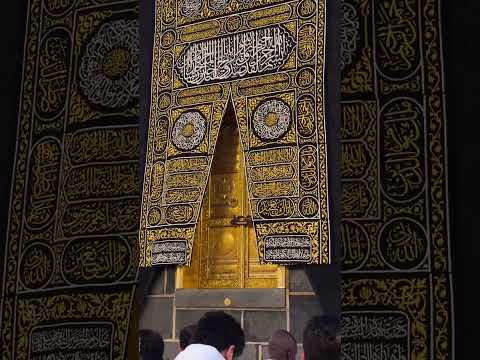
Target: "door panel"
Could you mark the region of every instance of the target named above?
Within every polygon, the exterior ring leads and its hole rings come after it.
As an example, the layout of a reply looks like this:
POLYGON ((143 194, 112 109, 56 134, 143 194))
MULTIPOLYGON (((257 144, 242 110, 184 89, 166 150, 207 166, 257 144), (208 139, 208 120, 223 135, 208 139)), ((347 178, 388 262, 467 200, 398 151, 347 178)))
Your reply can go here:
POLYGON ((244 163, 238 130, 234 117, 227 115, 222 126, 216 148, 207 190, 203 203, 194 243, 191 266, 181 269, 179 288, 271 288, 284 287, 285 269, 281 266, 260 264, 256 244, 256 240, 254 228, 246 219, 249 214, 244 163), (241 216, 239 223, 232 224, 232 220, 241 216))

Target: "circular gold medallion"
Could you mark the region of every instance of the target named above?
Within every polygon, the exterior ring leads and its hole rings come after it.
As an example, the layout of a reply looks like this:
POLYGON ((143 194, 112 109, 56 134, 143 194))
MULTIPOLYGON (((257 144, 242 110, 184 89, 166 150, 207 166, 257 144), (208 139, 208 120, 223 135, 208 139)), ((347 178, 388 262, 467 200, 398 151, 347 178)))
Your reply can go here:
POLYGON ((265 121, 266 125, 270 127, 273 126, 277 125, 279 119, 278 118, 278 114, 277 114, 273 112, 269 112, 266 116, 265 121))
POLYGON ((108 52, 104 58, 102 66, 104 74, 109 78, 114 79, 119 79, 128 71, 130 62, 130 54, 127 49, 119 48, 115 48, 108 52))
POLYGON ((185 137, 190 137, 192 136, 194 131, 194 127, 193 124, 189 123, 188 123, 183 127, 182 131, 182 135, 185 137))

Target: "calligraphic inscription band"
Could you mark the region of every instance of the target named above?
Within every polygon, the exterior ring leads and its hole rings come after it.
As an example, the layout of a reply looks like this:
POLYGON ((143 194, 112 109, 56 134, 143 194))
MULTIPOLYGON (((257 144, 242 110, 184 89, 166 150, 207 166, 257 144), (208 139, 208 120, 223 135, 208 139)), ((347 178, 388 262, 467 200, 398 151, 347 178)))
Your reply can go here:
POLYGON ((195 231, 213 160, 219 131, 227 105, 234 107, 246 170, 247 190, 261 263, 291 264, 296 263, 330 263, 330 208, 327 182, 328 176, 324 93, 325 89, 325 65, 326 13, 325 0, 294 0, 286 3, 278 0, 184 1, 156 0, 156 9, 152 72, 151 103, 139 238, 141 266, 169 264, 190 265, 195 231))
POLYGON ((106 360, 111 358, 111 354, 113 335, 113 326, 109 323, 95 323, 91 322, 81 323, 70 322, 51 326, 41 326, 34 328, 30 336, 30 348, 29 359, 33 360, 54 359, 69 358, 106 360))
MULTIPOLYGON (((454 337, 447 185, 447 154, 442 39, 442 0, 381 0, 377 1, 345 0, 341 3, 343 18, 341 32, 341 168, 341 217, 340 228, 342 279, 342 350, 344 359, 454 359, 454 337)), ((308 128, 302 126, 302 133, 308 133, 308 128)))
POLYGON ((85 359, 124 359, 130 320, 128 314, 133 303, 138 266, 137 238, 140 201, 138 116, 139 112, 139 6, 137 1, 103 0, 29 0, 27 8, 22 87, 19 109, 17 140, 12 181, 11 202, 5 258, 1 263, 5 269, 0 302, 0 351, 2 360, 85 359))
POLYGON ((347 354, 354 354, 355 358, 374 359, 380 360, 384 358, 401 360, 408 358, 410 343, 410 322, 407 315, 401 312, 390 312, 373 311, 369 312, 342 312, 342 319, 343 323, 342 332, 342 342, 343 352, 347 354))
POLYGON ((175 69, 180 79, 187 85, 200 85, 212 82, 226 81, 277 71, 287 60, 295 45, 293 38, 285 29, 279 26, 274 26, 223 37, 211 39, 188 45, 180 56, 176 64, 175 69))

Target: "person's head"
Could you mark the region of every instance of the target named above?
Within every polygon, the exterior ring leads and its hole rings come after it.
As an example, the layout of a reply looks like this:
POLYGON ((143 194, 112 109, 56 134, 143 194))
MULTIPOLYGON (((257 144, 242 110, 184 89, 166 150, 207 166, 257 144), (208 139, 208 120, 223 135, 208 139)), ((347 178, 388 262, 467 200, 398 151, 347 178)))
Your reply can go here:
POLYGON ((227 360, 231 360, 241 355, 245 345, 245 338, 244 333, 239 323, 231 316, 221 311, 206 312, 203 317, 198 321, 197 328, 194 335, 192 343, 210 345, 217 349, 227 360))
POLYGON ((182 351, 189 345, 190 345, 197 327, 196 325, 190 325, 185 327, 180 331, 179 338, 179 344, 180 348, 182 351))
POLYGON ((268 351, 269 355, 272 360, 294 360, 297 352, 297 343, 294 337, 288 331, 284 330, 276 330, 272 335, 269 342, 268 347, 268 351))
POLYGON ((302 360, 339 360, 341 347, 339 337, 339 321, 335 318, 327 316, 315 316, 308 321, 303 333, 303 349, 302 360))
POLYGON ((141 360, 162 360, 164 351, 164 342, 162 336, 158 333, 152 330, 146 329, 142 329, 139 331, 140 349, 140 354, 141 360))

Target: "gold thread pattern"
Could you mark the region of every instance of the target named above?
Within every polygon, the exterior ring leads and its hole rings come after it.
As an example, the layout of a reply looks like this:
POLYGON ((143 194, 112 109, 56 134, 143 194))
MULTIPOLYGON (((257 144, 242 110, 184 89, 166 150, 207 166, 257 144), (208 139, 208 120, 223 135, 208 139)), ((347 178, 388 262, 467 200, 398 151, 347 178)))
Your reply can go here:
MULTIPOLYGON (((259 253, 261 262, 289 263, 289 257, 278 254, 294 253, 291 263, 330 263, 330 227, 325 125, 324 82, 325 5, 323 1, 296 1, 285 3, 275 0, 191 0, 179 1, 174 22, 160 21, 161 15, 157 14, 153 61, 151 119, 170 118, 169 133, 161 122, 150 121, 148 135, 144 190, 147 183, 155 184, 154 191, 144 191, 140 234, 141 248, 145 249, 141 263, 147 266, 163 264, 158 260, 189 266, 193 237, 184 237, 181 244, 167 237, 150 242, 148 234, 153 230, 168 233, 178 227, 175 222, 159 220, 156 212, 154 225, 146 220, 152 205, 177 209, 179 224, 189 223, 189 229, 196 228, 220 128, 228 101, 233 102, 246 168, 249 200, 259 248, 266 242, 260 233, 263 226, 277 229, 278 233, 272 234, 266 248, 259 253), (314 236, 309 232, 304 235, 292 232, 291 227, 307 224, 316 228, 314 236), (167 153, 150 157, 157 144, 162 144, 166 136, 169 145, 167 153), (154 174, 157 162, 167 164, 163 178, 154 174), (193 162, 202 160, 206 177, 202 177, 193 166, 193 162), (166 33, 175 43, 162 46, 166 33), (309 251, 300 256, 296 244, 309 251), (277 226, 288 218, 292 226, 277 226), (156 261, 152 260, 152 248, 155 247, 156 261), (173 171, 168 164, 178 164, 173 171), (173 54, 173 73, 170 65, 173 54), (182 247, 186 253, 180 254, 182 247)), ((160 1, 157 11, 169 5, 170 1, 160 1)))

